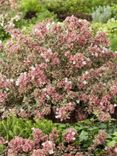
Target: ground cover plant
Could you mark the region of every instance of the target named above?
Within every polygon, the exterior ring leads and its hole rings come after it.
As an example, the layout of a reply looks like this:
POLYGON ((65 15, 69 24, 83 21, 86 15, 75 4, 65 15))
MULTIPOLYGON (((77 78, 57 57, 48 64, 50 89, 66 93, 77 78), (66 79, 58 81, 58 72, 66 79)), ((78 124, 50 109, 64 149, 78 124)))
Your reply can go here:
POLYGON ((81 121, 79 123, 71 124, 64 124, 52 123, 51 121, 47 120, 31 120, 23 119, 15 117, 11 117, 4 120, 0 121, 0 136, 1 134, 0 143, 0 154, 3 155, 7 154, 13 156, 18 155, 22 156, 26 155, 37 156, 41 156, 51 155, 60 156, 60 154, 66 156, 90 156, 88 155, 94 156, 92 155, 108 156, 116 154, 117 128, 117 126, 115 121, 104 123, 100 123, 100 122, 93 119, 89 120, 81 121))

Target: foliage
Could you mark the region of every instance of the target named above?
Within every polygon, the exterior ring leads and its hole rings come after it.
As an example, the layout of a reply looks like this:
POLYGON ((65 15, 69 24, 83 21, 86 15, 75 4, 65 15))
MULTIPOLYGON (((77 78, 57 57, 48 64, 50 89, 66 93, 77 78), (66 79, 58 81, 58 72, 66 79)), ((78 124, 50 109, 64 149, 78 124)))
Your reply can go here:
MULTIPOLYGON (((30 21, 30 19, 33 24, 35 22, 33 21, 38 21, 43 20, 47 18, 51 18, 56 16, 55 15, 47 10, 44 6, 45 5, 43 5, 37 0, 22 0, 20 3, 20 9, 23 14, 25 20, 30 21)), ((28 23, 27 21, 26 25, 28 23)))
POLYGON ((112 17, 112 11, 110 6, 102 6, 104 7, 99 6, 92 14, 92 18, 94 22, 103 22, 101 23, 106 22, 112 17))
POLYGON ((72 13, 90 13, 94 10, 93 9, 99 6, 105 6, 115 4, 117 4, 116 0, 102 0, 104 1, 100 0, 63 0, 65 1, 61 0, 53 0, 55 1, 47 0, 40 1, 42 0, 39 1, 46 6, 46 8, 50 10, 55 12, 56 13, 61 13, 65 12, 72 13))
POLYGON ((116 38, 117 34, 117 20, 113 19, 109 19, 111 20, 108 20, 108 22, 103 24, 101 23, 94 23, 93 21, 92 26, 92 27, 95 32, 95 33, 101 31, 105 32, 109 38, 111 43, 111 46, 112 50, 117 51, 117 36, 116 38))
POLYGON ((114 36, 110 36, 111 44, 111 46, 112 50, 117 51, 117 34, 112 35, 114 36))
POLYGON ((114 4, 110 7, 112 8, 112 14, 114 15, 112 15, 117 21, 117 4, 114 4))
POLYGON ((8 39, 9 35, 8 34, 2 26, 0 26, 0 40, 2 40, 2 41, 6 39, 8 39))
MULTIPOLYGON (((0 68, 1 74, 1 95, 0 100, 4 109, 8 110, 10 107, 12 113, 12 108, 16 109, 15 111, 19 116, 41 118, 49 118, 55 121, 59 121, 74 122, 85 119, 90 115, 94 115, 98 117, 99 120, 104 121, 110 120, 111 114, 113 114, 116 101, 117 91, 116 93, 117 81, 116 77, 117 61, 117 55, 108 49, 109 42, 105 34, 101 32, 94 36, 90 29, 89 23, 85 20, 79 20, 73 16, 68 18, 62 23, 55 23, 51 21, 43 22, 36 25, 33 30, 33 34, 27 35, 23 35, 18 29, 8 30, 12 37, 5 46, 3 50, 4 54, 4 60, 1 60, 1 64, 0 68)), ((3 114, 4 117, 5 112, 3 114)))
POLYGON ((21 16, 20 20, 16 21, 14 21, 15 27, 17 28, 21 28, 19 29, 25 30, 26 28, 26 32, 28 28, 30 32, 31 30, 34 25, 35 24, 40 21, 47 20, 47 19, 56 20, 56 15, 55 15, 47 10, 42 10, 44 11, 39 12, 36 16, 30 19, 25 19, 23 13, 21 16))
POLYGON ((43 7, 39 2, 38 0, 21 0, 20 5, 20 9, 21 7, 22 12, 26 13, 25 14, 29 12, 33 12, 37 13, 42 11, 42 7, 43 7))
MULTIPOLYGON (((49 134, 52 130, 53 129, 57 126, 55 125, 49 120, 30 120, 14 117, 16 116, 12 116, 4 120, 1 120, 0 123, 0 136, 4 137, 6 140, 10 140, 15 136, 19 136, 27 138, 31 138, 32 134, 31 133, 32 130, 31 130, 33 127, 41 129, 45 134, 49 134)), ((57 129, 59 129, 63 128, 59 125, 60 128, 57 129)))
POLYGON ((2 15, 0 15, 0 39, 1 41, 5 40, 9 38, 9 34, 6 32, 5 28, 5 24, 4 19, 2 15))
POLYGON ((105 5, 107 6, 100 6, 94 9, 94 10, 92 14, 92 18, 94 22, 102 22, 102 23, 106 22, 110 19, 112 18, 116 20, 117 16, 116 18, 117 12, 117 5, 115 4, 111 5, 113 6, 105 5))
MULTIPOLYGON (((4 120, 0 121, 0 145, 0 154, 4 152, 7 146, 11 151, 12 149, 14 153, 17 148, 17 153, 23 154, 31 154, 30 151, 31 146, 34 146, 34 142, 35 143, 38 149, 40 147, 37 144, 44 144, 40 142, 52 141, 50 142, 54 145, 55 143, 55 148, 53 148, 55 156, 56 154, 57 156, 57 151, 62 154, 63 154, 62 147, 64 150, 64 155, 66 152, 71 153, 71 149, 69 152, 69 147, 70 145, 73 151, 74 151, 74 155, 72 156, 75 156, 75 153, 79 151, 80 153, 83 149, 84 153, 82 154, 89 155, 87 154, 99 156, 103 155, 106 151, 105 152, 105 147, 109 149, 113 147, 114 148, 116 147, 117 131, 117 126, 114 121, 109 122, 105 123, 101 123, 93 119, 89 120, 85 120, 71 125, 67 124, 63 124, 53 123, 51 121, 47 120, 31 120, 23 119, 12 116, 12 117, 8 118, 4 120), (20 144, 22 139, 26 144, 25 148, 23 148, 23 153, 18 148, 20 144), (68 139, 73 139, 75 136, 75 140, 70 142, 66 144, 68 139), (100 152, 99 145, 102 145, 103 147, 100 152), (71 131, 76 133, 72 133, 78 135, 72 135, 71 131), (76 152, 73 147, 77 148, 76 152), (32 139, 33 143, 31 141, 32 139)), ((34 147, 33 148, 33 153, 34 151, 34 147)))
POLYGON ((115 133, 111 134, 109 138, 108 137, 107 145, 110 147, 114 147, 116 145, 117 141, 117 132, 113 132, 115 133))

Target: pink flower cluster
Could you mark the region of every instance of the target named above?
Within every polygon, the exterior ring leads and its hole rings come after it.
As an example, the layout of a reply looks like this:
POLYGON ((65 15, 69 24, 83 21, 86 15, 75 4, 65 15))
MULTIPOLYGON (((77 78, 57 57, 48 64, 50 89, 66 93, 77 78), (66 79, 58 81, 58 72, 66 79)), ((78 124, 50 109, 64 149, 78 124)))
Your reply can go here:
POLYGON ((34 145, 33 141, 28 139, 24 139, 20 137, 16 136, 18 137, 16 137, 9 142, 9 148, 12 149, 13 152, 17 151, 15 152, 22 152, 20 151, 27 152, 33 151, 32 150, 34 146, 34 145))
POLYGON ((16 137, 10 141, 9 144, 9 149, 10 149, 12 153, 20 153, 25 152, 23 153, 28 153, 32 152, 32 155, 36 156, 37 152, 38 154, 41 153, 45 155, 50 155, 54 153, 55 144, 51 141, 46 141, 42 143, 42 149, 35 149, 35 142, 31 140, 27 139, 24 139, 20 137, 16 137))
POLYGON ((65 130, 61 136, 61 134, 55 127, 48 135, 43 133, 42 130, 41 130, 37 128, 32 128, 32 137, 27 139, 25 139, 21 137, 17 136, 12 139, 8 142, 4 140, 5 139, 1 137, 0 140, 0 144, 2 145, 6 145, 8 150, 6 151, 8 155, 12 156, 21 154, 28 154, 32 156, 42 156, 57 155, 58 152, 62 152, 62 150, 64 150, 63 153, 71 153, 71 152, 73 149, 75 153, 74 154, 73 156, 77 156, 76 153, 78 152, 78 148, 75 152, 75 146, 73 144, 77 136, 77 132, 76 129, 72 128, 69 128, 65 130), (63 142, 59 141, 59 142, 57 141, 61 138, 59 137, 63 137, 63 142), (67 144, 65 145, 63 144, 67 142, 67 144))
MULTIPOLYGON (((9 155, 12 154, 26 153, 30 153, 31 155, 32 156, 48 156, 54 154, 57 147, 56 140, 59 136, 59 134, 57 130, 55 129, 53 129, 51 133, 49 135, 45 135, 41 130, 37 128, 33 128, 33 140, 29 139, 25 139, 21 137, 17 136, 11 140, 8 144, 8 151, 9 155)), ((68 129, 64 135, 63 138, 64 136, 65 141, 69 142, 73 142, 75 140, 76 134, 76 130, 74 129, 68 129)), ((4 142, 2 138, 1 142, 2 140, 1 144, 4 144, 5 140, 4 142)))
POLYGON ((64 140, 69 143, 75 141, 77 132, 74 128, 71 128, 67 129, 64 135, 64 140))
POLYGON ((75 108, 74 104, 72 103, 67 103, 67 104, 59 108, 57 108, 56 113, 56 118, 60 119, 62 121, 66 120, 70 118, 70 114, 75 108))

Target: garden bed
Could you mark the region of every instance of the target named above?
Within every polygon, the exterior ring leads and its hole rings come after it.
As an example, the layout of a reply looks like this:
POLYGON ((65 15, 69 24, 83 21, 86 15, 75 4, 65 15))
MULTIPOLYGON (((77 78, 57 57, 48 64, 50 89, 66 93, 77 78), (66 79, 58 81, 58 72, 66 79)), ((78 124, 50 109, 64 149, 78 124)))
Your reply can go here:
POLYGON ((56 1, 56 3, 46 0, 42 1, 34 0, 23 0, 17 2, 17 5, 12 5, 13 9, 6 13, 2 11, 5 16, 1 16, 0 21, 0 155, 3 156, 63 156, 117 156, 117 63, 116 40, 116 26, 117 22, 113 15, 110 14, 113 8, 116 12, 116 8, 114 0, 108 1, 109 7, 107 5, 107 1, 92 1, 76 0, 56 1), (99 6, 101 2, 101 7, 97 8, 93 13, 95 17, 91 15, 92 11, 92 6, 99 6), (108 8, 110 11, 107 16, 105 13, 108 8), (107 20, 113 16, 114 19, 107 20), (109 22, 101 23, 105 20, 109 22), (95 20, 99 20, 97 24, 95 20))

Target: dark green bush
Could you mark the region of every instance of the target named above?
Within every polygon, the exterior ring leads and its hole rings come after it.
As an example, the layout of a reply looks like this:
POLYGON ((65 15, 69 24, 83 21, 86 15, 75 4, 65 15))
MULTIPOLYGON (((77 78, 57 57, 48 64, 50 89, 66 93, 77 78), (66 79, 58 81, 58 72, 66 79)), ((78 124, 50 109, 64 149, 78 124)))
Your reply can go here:
POLYGON ((9 35, 1 25, 0 26, 0 40, 2 40, 2 41, 9 38, 9 35))
POLYGON ((47 8, 46 9, 44 5, 39 2, 39 0, 21 0, 18 5, 19 5, 17 12, 17 14, 20 14, 21 18, 20 16, 20 20, 14 21, 15 27, 20 28, 27 28, 25 29, 32 27, 32 25, 33 25, 38 22, 41 21, 45 20, 46 19, 56 19, 56 15, 52 12, 50 12, 47 8))
POLYGON ((38 0, 21 0, 20 4, 21 3, 20 5, 21 9, 25 14, 29 12, 36 12, 34 13, 42 12, 40 11, 44 8, 43 7, 39 2, 38 0))

